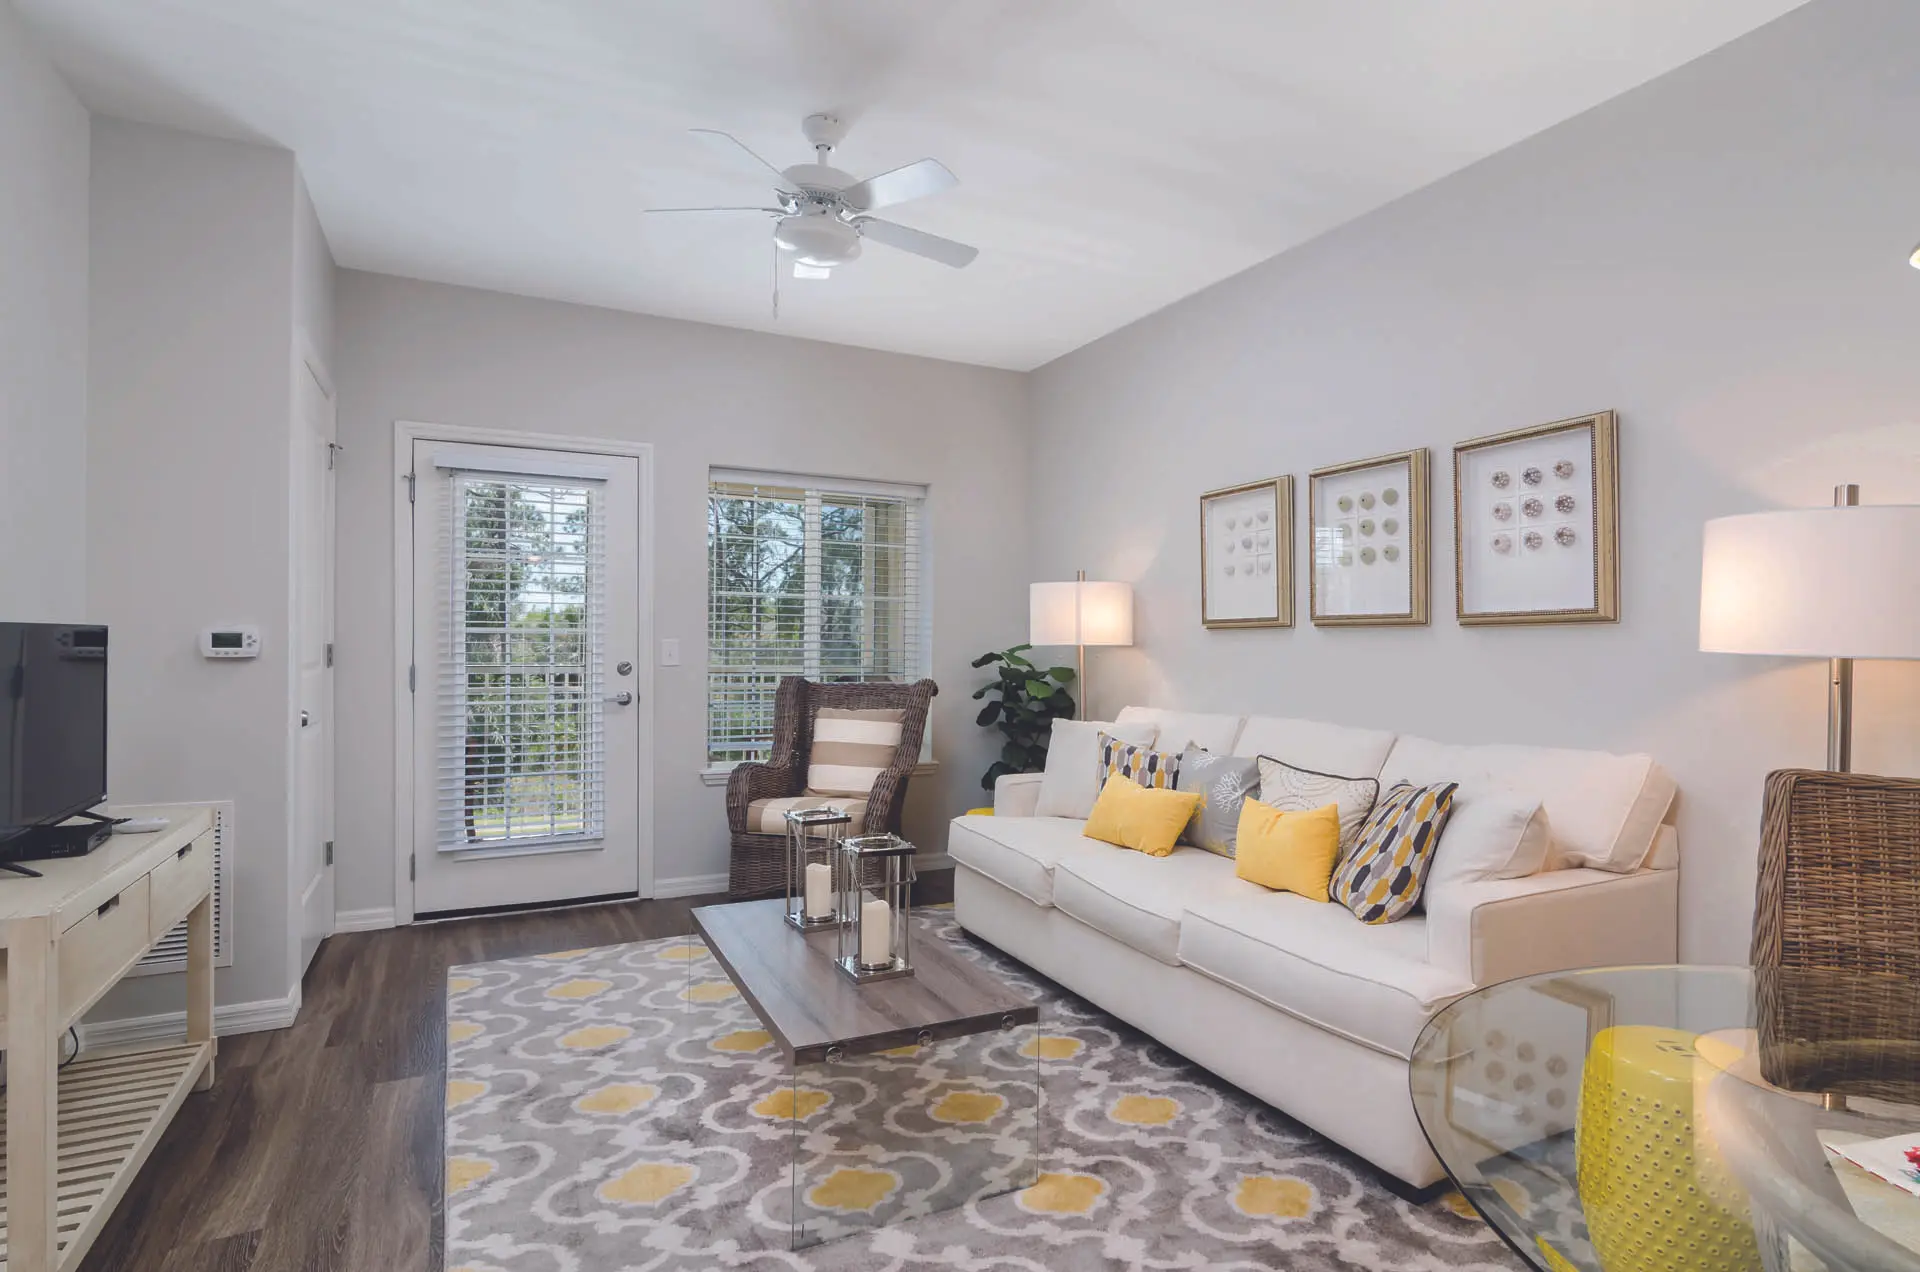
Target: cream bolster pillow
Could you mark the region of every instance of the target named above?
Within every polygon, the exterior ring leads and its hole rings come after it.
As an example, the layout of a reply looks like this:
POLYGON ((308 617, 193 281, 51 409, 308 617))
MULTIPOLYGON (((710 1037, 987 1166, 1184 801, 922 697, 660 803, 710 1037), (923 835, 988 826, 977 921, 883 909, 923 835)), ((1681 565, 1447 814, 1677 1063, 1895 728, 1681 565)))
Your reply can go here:
POLYGON ((1487 880, 1531 877, 1544 869, 1552 832, 1546 811, 1536 798, 1516 792, 1483 788, 1476 790, 1463 789, 1455 794, 1451 812, 1437 846, 1424 890, 1427 896, 1455 885, 1487 880))
POLYGON ((1493 789, 1523 792, 1537 799, 1551 819, 1552 841, 1544 867, 1550 870, 1582 865, 1619 873, 1635 872, 1647 858, 1677 791, 1671 778, 1648 755, 1513 745, 1455 746, 1404 735, 1397 740, 1380 773, 1383 789, 1401 781, 1418 784, 1444 780, 1456 781, 1464 792, 1493 789))
POLYGON ((1054 720, 1042 782, 1034 813, 1038 817, 1088 818, 1100 791, 1104 775, 1100 767, 1099 736, 1103 731, 1122 742, 1151 747, 1157 735, 1157 727, 1150 723, 1054 720))
POLYGON ((899 747, 903 731, 904 712, 899 709, 862 709, 822 708, 815 713, 806 787, 809 794, 866 796, 891 763, 899 747))

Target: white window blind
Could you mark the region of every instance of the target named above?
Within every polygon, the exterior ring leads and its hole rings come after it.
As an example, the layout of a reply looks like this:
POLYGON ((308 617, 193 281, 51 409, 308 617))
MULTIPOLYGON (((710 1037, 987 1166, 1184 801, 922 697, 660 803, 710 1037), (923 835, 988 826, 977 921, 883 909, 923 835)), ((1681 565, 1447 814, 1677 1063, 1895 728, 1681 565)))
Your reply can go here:
POLYGON ((798 674, 820 681, 912 681, 926 674, 922 540, 924 489, 715 471, 709 484, 709 583, 708 762, 716 766, 763 758, 772 744, 775 693, 781 677, 798 674))
POLYGON ((603 676, 606 518, 603 483, 591 479, 454 471, 446 484, 448 507, 442 520, 443 639, 437 688, 438 847, 444 852, 499 849, 600 838, 604 822, 603 676))

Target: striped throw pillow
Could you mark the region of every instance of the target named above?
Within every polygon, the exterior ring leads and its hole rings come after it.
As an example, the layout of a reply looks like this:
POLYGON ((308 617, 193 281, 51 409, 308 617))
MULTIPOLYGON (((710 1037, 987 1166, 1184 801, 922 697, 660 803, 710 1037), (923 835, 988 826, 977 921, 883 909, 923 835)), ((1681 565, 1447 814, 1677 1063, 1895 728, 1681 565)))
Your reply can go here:
POLYGON ((902 738, 904 711, 900 709, 854 709, 822 708, 815 714, 807 780, 807 793, 815 795, 847 795, 866 796, 892 761, 902 738))
POLYGON ((1175 790, 1181 757, 1174 753, 1156 751, 1146 746, 1125 742, 1103 731, 1099 735, 1100 757, 1099 777, 1103 787, 1108 778, 1117 775, 1125 776, 1143 788, 1175 790))

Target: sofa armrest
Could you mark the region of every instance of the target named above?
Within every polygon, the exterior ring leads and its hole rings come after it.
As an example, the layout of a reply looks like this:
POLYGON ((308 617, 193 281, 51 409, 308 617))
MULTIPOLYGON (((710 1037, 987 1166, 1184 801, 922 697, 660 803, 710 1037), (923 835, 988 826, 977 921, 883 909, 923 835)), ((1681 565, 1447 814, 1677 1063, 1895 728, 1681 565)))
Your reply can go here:
POLYGON ((994 815, 998 817, 1033 817, 1037 806, 1043 774, 1035 773, 1025 774, 1005 774, 997 778, 994 789, 994 815))
POLYGON ((1626 875, 1585 868, 1556 870, 1521 879, 1479 881, 1455 885, 1427 899, 1428 961, 1482 985, 1540 973, 1588 967, 1675 962, 1677 958, 1677 870, 1646 870, 1626 875))
POLYGON ((726 800, 730 831, 736 834, 746 832, 749 805, 757 799, 789 797, 800 793, 802 777, 793 767, 783 764, 743 763, 736 766, 729 775, 726 800))

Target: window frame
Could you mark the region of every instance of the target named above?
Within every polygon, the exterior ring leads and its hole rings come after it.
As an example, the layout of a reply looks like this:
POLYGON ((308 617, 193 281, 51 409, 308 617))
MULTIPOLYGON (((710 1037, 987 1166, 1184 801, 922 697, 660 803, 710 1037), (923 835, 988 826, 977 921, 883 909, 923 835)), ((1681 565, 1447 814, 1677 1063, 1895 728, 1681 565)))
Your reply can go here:
MULTIPOLYGON (((933 663, 932 612, 933 607, 931 485, 713 466, 708 473, 706 505, 710 517, 716 487, 727 485, 751 485, 800 491, 804 497, 803 533, 806 537, 802 674, 817 676, 822 662, 821 505, 835 495, 897 499, 911 504, 915 537, 911 547, 917 563, 917 601, 912 634, 915 678, 930 676, 933 663)), ((713 642, 712 548, 708 543, 705 678, 707 682, 703 692, 703 746, 707 749, 699 775, 706 786, 724 786, 735 768, 762 760, 714 761, 711 750, 713 642)), ((923 731, 916 776, 936 770, 931 717, 923 731)))

